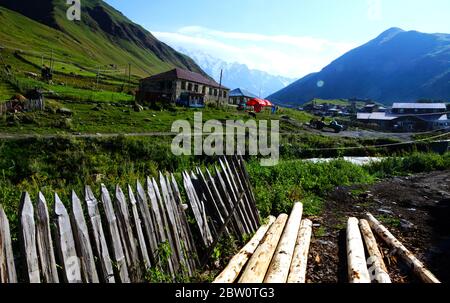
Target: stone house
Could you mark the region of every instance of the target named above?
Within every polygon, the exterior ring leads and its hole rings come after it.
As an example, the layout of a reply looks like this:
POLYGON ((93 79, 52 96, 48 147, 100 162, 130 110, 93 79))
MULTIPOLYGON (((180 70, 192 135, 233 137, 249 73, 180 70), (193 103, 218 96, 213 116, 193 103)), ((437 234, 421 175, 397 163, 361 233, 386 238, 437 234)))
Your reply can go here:
POLYGON ((176 68, 175 69, 140 80, 139 90, 136 95, 136 100, 141 103, 164 102, 168 102, 175 103, 191 107, 201 107, 208 103, 219 103, 223 105, 228 104, 229 93, 229 89, 219 84, 212 79, 198 73, 176 68))

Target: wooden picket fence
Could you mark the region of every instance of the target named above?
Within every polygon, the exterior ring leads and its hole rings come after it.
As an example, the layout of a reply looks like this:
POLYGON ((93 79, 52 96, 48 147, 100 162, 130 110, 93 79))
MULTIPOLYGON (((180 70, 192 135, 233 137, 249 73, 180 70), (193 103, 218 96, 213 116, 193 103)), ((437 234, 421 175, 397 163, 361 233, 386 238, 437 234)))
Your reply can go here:
POLYGON ((35 283, 112 283, 145 282, 145 274, 152 268, 163 271, 175 280, 178 275, 192 276, 204 266, 214 248, 222 236, 231 236, 242 240, 245 234, 252 234, 260 227, 260 221, 244 162, 241 157, 219 159, 219 167, 215 167, 214 172, 198 169, 182 172, 184 193, 181 192, 173 174, 159 174, 159 184, 155 178, 147 178, 144 187, 138 180, 135 187, 128 185, 126 193, 120 186, 115 186, 115 192, 112 196, 106 186, 101 184, 101 196, 98 200, 90 187, 86 185, 83 200, 73 191, 69 211, 55 192, 52 212, 48 210, 46 198, 40 193, 34 206, 28 193, 22 195, 19 212, 19 232, 18 245, 21 251, 20 256, 14 256, 8 219, 0 204, 0 283, 26 282, 35 283), (164 259, 164 247, 171 248, 164 259))
MULTIPOLYGON (((45 109, 45 103, 44 99, 39 99, 33 100, 29 99, 24 101, 24 102, 20 104, 22 110, 27 112, 32 111, 41 111, 45 109)), ((8 112, 14 112, 15 108, 19 104, 18 102, 13 100, 14 101, 8 100, 10 101, 0 101, 0 115, 4 115, 8 112)))

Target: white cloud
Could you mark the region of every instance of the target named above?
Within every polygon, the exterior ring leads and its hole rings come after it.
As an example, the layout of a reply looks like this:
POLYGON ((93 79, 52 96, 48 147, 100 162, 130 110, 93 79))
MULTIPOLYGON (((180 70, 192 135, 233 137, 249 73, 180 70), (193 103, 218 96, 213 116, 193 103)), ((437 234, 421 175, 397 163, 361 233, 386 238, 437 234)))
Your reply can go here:
POLYGON ((356 46, 354 43, 338 42, 304 36, 274 35, 267 35, 252 33, 224 32, 197 26, 186 26, 174 32, 152 32, 157 38, 174 47, 180 47, 193 50, 200 50, 225 61, 243 63, 254 69, 262 70, 275 75, 297 78, 304 76, 309 73, 319 71, 333 60, 356 46))

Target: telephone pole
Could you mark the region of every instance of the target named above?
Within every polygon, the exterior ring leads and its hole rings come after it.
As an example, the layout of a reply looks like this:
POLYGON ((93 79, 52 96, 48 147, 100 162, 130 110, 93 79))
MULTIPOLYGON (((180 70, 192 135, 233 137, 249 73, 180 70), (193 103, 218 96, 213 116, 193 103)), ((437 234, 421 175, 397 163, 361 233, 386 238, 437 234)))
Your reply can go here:
POLYGON ((131 63, 129 63, 128 66, 129 67, 128 70, 128 85, 130 88, 131 82, 131 63))
POLYGON ((220 101, 221 89, 222 83, 223 69, 221 69, 220 76, 219 89, 217 103, 218 108, 220 105, 220 101))

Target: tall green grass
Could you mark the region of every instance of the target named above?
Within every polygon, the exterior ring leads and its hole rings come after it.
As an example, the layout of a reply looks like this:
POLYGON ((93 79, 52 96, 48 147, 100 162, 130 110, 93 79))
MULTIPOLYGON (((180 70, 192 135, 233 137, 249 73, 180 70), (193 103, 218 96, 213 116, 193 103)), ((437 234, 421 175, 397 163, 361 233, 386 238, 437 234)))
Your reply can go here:
POLYGON ((396 176, 403 176, 418 173, 450 169, 450 152, 443 155, 432 153, 423 153, 416 152, 400 157, 387 158, 383 161, 362 167, 339 159, 326 163, 312 163, 301 160, 283 161, 275 167, 261 167, 258 161, 251 161, 248 166, 259 209, 262 216, 277 215, 282 212, 290 212, 295 201, 303 201, 306 215, 318 215, 322 212, 323 201, 329 192, 338 186, 346 186, 358 184, 366 185, 385 178, 396 176))

